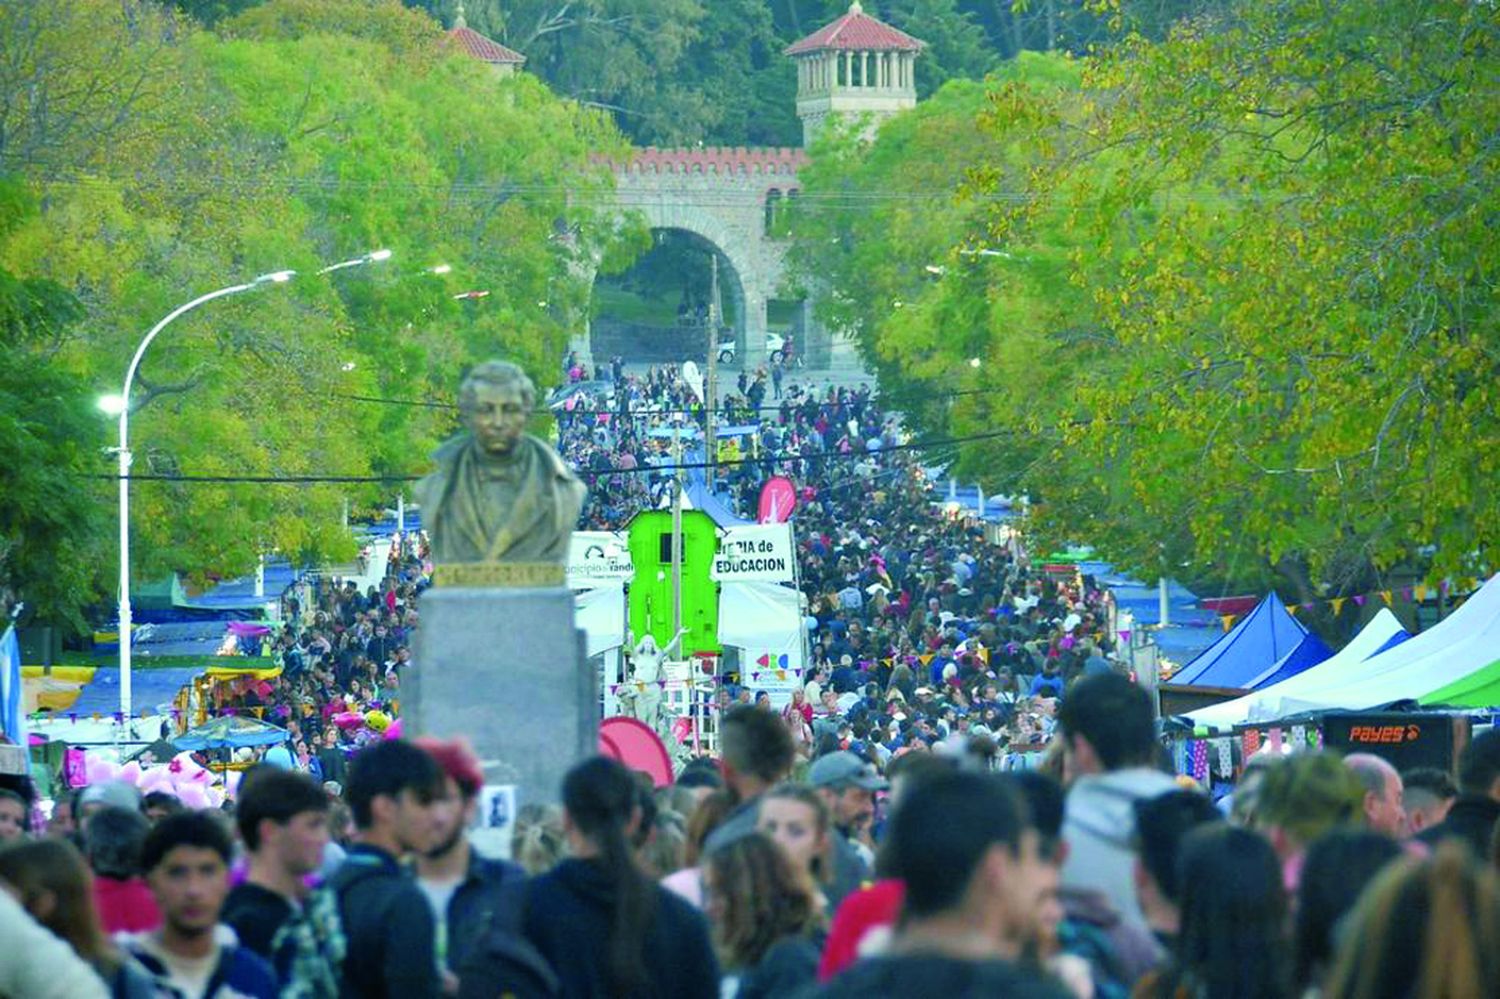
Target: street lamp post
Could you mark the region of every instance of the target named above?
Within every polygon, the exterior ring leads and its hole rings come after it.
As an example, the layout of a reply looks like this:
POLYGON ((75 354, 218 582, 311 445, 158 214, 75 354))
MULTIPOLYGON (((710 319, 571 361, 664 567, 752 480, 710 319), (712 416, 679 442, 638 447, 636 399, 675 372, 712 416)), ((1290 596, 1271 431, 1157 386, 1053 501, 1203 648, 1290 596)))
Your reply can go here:
MULTIPOLYGON (((121 721, 127 723, 132 713, 132 610, 130 600, 129 509, 129 490, 132 455, 129 446, 129 420, 131 388, 144 353, 159 333, 180 316, 209 301, 257 289, 269 285, 286 283, 297 274, 291 270, 281 270, 264 274, 251 281, 222 288, 198 297, 176 308, 151 328, 138 346, 128 366, 120 396, 103 399, 101 405, 107 412, 118 412, 119 442, 117 451, 119 496, 119 586, 118 605, 120 654, 119 667, 121 721)), ((329 266, 317 272, 321 274, 366 263, 389 259, 390 250, 378 250, 356 259, 329 266)))

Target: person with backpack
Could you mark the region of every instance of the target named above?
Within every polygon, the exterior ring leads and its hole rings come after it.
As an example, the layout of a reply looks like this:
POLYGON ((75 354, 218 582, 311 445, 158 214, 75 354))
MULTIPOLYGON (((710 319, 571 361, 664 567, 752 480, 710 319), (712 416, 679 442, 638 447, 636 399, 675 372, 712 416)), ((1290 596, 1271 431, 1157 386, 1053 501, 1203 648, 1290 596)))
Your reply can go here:
POLYGON ((337 899, 338 914, 347 943, 342 969, 342 997, 420 999, 441 994, 442 988, 435 948, 436 923, 425 895, 399 861, 407 854, 427 852, 436 845, 440 820, 437 807, 444 790, 444 775, 432 755, 404 740, 387 740, 370 745, 353 758, 345 794, 357 828, 357 839, 343 865, 331 876, 327 886, 337 899))
POLYGON ((236 931, 241 943, 269 961, 277 973, 283 996, 334 999, 339 995, 338 971, 346 949, 335 898, 327 891, 308 892, 307 878, 320 869, 329 836, 329 800, 318 784, 305 773, 260 766, 247 774, 238 793, 236 821, 250 863, 245 881, 230 892, 221 920, 236 931))
POLYGON ((705 918, 687 902, 651 881, 638 867, 629 840, 642 821, 635 780, 621 763, 597 756, 572 768, 563 782, 564 826, 571 856, 549 872, 505 891, 507 903, 482 948, 460 972, 460 997, 558 996, 570 999, 608 995, 617 999, 715 999, 720 993, 719 970, 705 918))
POLYGON ((416 856, 415 869, 418 884, 433 909, 438 928, 437 949, 440 965, 454 975, 481 942, 494 920, 501 890, 510 883, 525 880, 525 871, 516 863, 482 857, 473 848, 466 833, 475 823, 484 778, 480 763, 465 741, 421 737, 414 743, 433 756, 444 774, 445 784, 443 829, 435 847, 416 856))

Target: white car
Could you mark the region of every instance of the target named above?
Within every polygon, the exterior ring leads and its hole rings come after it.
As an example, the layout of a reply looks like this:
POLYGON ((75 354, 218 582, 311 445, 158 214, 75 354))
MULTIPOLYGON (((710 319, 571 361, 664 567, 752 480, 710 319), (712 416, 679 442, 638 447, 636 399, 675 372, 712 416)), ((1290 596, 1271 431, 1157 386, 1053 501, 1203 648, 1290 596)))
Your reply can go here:
MULTIPOLYGON (((786 358, 786 339, 779 334, 767 332, 765 342, 766 355, 773 361, 780 361, 786 358)), ((733 339, 719 342, 717 360, 721 363, 733 363, 737 355, 737 342, 733 339)))

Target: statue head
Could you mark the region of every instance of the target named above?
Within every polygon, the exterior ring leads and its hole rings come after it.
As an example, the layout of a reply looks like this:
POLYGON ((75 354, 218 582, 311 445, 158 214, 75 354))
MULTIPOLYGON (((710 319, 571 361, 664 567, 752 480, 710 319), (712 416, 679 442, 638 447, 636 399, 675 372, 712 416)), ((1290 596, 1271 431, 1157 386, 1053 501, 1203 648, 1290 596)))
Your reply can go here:
POLYGON ((462 420, 484 452, 494 457, 503 457, 512 453, 524 433, 525 425, 535 403, 536 391, 533 383, 517 365, 503 361, 488 361, 478 365, 469 372, 460 387, 458 403, 462 420))

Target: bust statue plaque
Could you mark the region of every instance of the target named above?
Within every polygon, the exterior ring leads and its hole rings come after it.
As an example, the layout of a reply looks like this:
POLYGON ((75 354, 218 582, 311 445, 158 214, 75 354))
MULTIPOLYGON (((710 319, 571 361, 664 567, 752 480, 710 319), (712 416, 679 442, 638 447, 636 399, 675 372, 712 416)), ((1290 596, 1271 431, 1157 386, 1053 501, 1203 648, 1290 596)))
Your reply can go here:
POLYGON ((560 585, 571 535, 585 496, 585 488, 549 444, 524 431, 535 402, 536 388, 519 366, 494 360, 476 366, 465 379, 459 391, 459 408, 466 430, 443 444, 433 455, 438 469, 418 482, 415 491, 438 571, 438 585, 560 585))

